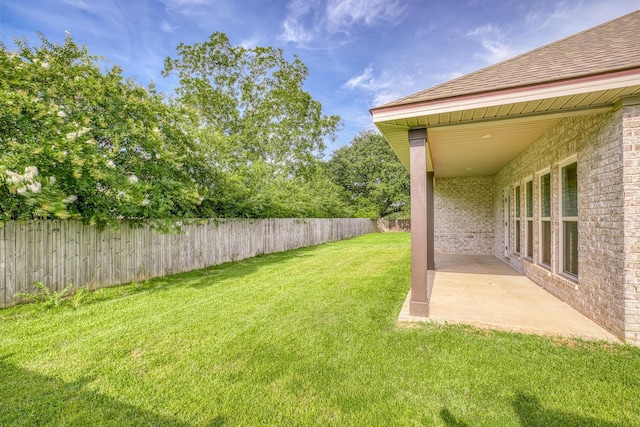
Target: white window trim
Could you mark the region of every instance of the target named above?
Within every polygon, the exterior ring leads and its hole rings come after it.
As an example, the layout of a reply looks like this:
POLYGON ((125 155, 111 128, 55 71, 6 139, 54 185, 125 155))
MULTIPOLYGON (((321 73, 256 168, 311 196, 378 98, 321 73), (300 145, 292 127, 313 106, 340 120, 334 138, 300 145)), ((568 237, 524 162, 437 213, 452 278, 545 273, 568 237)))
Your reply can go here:
MULTIPOLYGON (((538 252, 536 262, 543 267, 549 269, 551 268, 553 261, 553 253, 552 251, 553 245, 549 248, 550 256, 549 264, 542 262, 543 246, 543 235, 542 237, 543 229, 542 221, 548 221, 551 228, 553 207, 552 205, 551 188, 551 168, 548 167, 541 170, 536 173, 536 179, 538 183, 538 195, 539 197, 537 207, 538 231, 538 252), (550 192, 549 196, 550 208, 549 217, 542 217, 542 191, 541 178, 547 174, 549 175, 550 185, 550 192)), ((553 240, 553 232, 552 229, 550 231, 550 244, 553 240)))
POLYGON ((534 211, 534 190, 533 188, 534 184, 533 180, 533 176, 528 176, 523 180, 524 196, 524 229, 524 255, 526 259, 533 260, 535 249, 532 241, 532 252, 530 256, 528 253, 529 241, 528 228, 528 224, 530 220, 532 223, 532 233, 531 238, 533 241, 533 224, 535 212, 534 211), (531 188, 532 198, 532 216, 530 217, 528 216, 527 207, 527 197, 528 199, 527 184, 531 182, 532 190, 531 188))
POLYGON ((518 182, 513 185, 514 214, 514 220, 513 224, 515 233, 514 234, 514 248, 513 252, 521 257, 522 251, 522 235, 521 231, 522 221, 522 208, 521 204, 522 190, 521 182, 518 182), (517 189, 520 189, 520 197, 518 197, 517 189), (518 217, 517 212, 520 211, 520 215, 518 217))
POLYGON ((564 271, 564 232, 563 221, 573 221, 578 222, 578 217, 564 217, 562 214, 563 210, 562 199, 562 170, 564 167, 573 163, 577 163, 577 155, 572 155, 571 157, 567 158, 559 163, 557 168, 558 174, 558 227, 559 231, 558 236, 558 256, 557 273, 575 282, 578 280, 578 276, 572 274, 564 271))
POLYGON ((503 208, 505 212, 503 212, 504 226, 503 237, 505 241, 504 244, 504 254, 505 258, 509 258, 511 253, 511 227, 512 229, 511 220, 511 187, 506 187, 503 191, 503 208))

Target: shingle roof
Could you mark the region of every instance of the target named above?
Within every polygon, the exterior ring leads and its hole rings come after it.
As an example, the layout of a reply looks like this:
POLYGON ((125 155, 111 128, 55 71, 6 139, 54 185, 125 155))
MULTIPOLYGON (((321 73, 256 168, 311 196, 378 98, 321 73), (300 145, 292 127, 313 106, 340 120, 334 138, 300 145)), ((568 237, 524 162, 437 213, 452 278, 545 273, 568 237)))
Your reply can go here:
POLYGON ((592 28, 480 70, 380 106, 373 109, 411 104, 464 95, 489 92, 602 74, 631 69, 640 68, 640 9, 629 14, 592 28))

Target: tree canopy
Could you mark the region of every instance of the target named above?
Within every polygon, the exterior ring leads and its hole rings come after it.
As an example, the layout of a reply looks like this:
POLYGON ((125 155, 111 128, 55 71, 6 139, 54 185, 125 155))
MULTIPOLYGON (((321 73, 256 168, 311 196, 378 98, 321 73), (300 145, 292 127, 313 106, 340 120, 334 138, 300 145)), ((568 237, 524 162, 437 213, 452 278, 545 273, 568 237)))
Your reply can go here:
POLYGON ((407 215, 409 190, 409 176, 381 135, 372 131, 361 132, 350 144, 337 150, 329 161, 324 160, 325 140, 334 138, 341 122, 339 117, 324 115, 321 104, 302 88, 308 69, 297 57, 287 61, 282 50, 271 47, 248 48, 231 45, 224 33, 214 33, 206 42, 177 46, 177 55, 166 59, 163 75, 178 75, 177 96, 167 98, 152 86, 144 88, 115 65, 102 71, 103 59, 88 52, 68 35, 63 44, 53 44, 41 35, 41 46, 33 47, 25 40, 16 40, 17 50, 12 52, 0 44, 0 220, 47 218, 76 218, 99 225, 116 225, 120 221, 150 220, 164 226, 185 218, 240 217, 330 217, 407 215))
POLYGON ((176 90, 178 102, 193 113, 190 133, 207 154, 208 160, 204 167, 213 168, 224 174, 226 184, 218 189, 210 188, 217 196, 205 198, 202 205, 203 216, 270 217, 350 216, 351 212, 343 198, 334 195, 325 199, 319 195, 340 194, 341 189, 327 178, 322 160, 326 138, 334 138, 340 122, 340 117, 323 115, 321 104, 302 88, 308 72, 306 66, 296 57, 288 62, 282 50, 271 47, 248 48, 231 45, 225 33, 215 32, 207 41, 191 45, 181 44, 177 47, 177 57, 165 59, 164 76, 176 74, 180 82, 176 90))
POLYGON ((386 217, 392 215, 406 218, 409 214, 410 202, 410 181, 409 174, 389 145, 377 131, 369 130, 360 132, 348 145, 337 149, 327 164, 333 181, 342 187, 346 193, 358 216, 377 217, 386 217))
POLYGON ((325 138, 334 138, 340 121, 339 116, 327 116, 322 113, 322 106, 302 87, 309 70, 296 56, 291 62, 286 60, 282 50, 271 47, 246 48, 241 46, 232 46, 224 33, 216 32, 206 42, 190 45, 180 44, 177 48, 177 58, 166 58, 163 74, 167 76, 175 72, 180 80, 176 91, 180 102, 197 112, 199 129, 204 130, 198 135, 204 143, 211 144, 220 162, 229 169, 241 169, 257 162, 267 166, 273 172, 288 176, 305 174, 322 155, 325 148, 325 138), (215 144, 216 138, 209 134, 213 132, 224 136, 222 144, 215 144))
POLYGON ((334 137, 340 118, 322 114, 322 105, 301 88, 308 69, 297 59, 287 62, 281 50, 261 47, 250 49, 231 46, 225 35, 217 32, 206 43, 178 47, 178 58, 167 59, 164 73, 177 72, 180 81, 175 100, 156 92, 153 86, 145 88, 132 79, 126 79, 117 65, 101 71, 102 59, 76 44, 68 34, 63 44, 52 44, 41 34, 41 46, 33 47, 25 40, 16 40, 16 52, 0 44, 0 220, 47 218, 79 218, 89 223, 117 225, 120 220, 150 219, 163 225, 181 218, 234 217, 350 216, 351 211, 340 195, 341 189, 329 180, 322 159, 325 138, 334 137))

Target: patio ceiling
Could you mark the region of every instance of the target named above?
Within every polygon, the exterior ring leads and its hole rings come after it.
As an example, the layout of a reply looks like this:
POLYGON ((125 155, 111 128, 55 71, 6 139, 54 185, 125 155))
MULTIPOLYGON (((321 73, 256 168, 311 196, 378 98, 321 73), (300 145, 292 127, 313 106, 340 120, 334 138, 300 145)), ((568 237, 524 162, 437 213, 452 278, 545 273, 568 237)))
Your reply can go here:
POLYGON ((406 105, 383 107, 372 110, 373 120, 405 166, 409 168, 409 146, 407 136, 407 130, 426 127, 428 144, 427 167, 437 177, 471 176, 494 175, 522 152, 561 119, 565 117, 600 113, 614 110, 618 104, 631 98, 635 104, 640 96, 640 69, 619 73, 540 85, 503 91, 441 99, 406 105))

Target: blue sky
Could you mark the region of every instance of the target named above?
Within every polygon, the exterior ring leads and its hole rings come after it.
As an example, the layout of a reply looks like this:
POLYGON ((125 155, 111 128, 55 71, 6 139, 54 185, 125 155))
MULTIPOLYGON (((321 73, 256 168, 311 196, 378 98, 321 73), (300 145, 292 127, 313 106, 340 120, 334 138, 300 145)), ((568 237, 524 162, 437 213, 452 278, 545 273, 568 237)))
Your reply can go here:
POLYGON ((42 32, 51 41, 62 42, 68 30, 76 42, 87 45, 90 53, 99 55, 124 68, 124 74, 145 85, 152 81, 165 93, 172 93, 175 79, 165 79, 160 75, 165 57, 175 55, 175 48, 181 41, 190 44, 205 40, 215 31, 225 32, 234 45, 281 47, 289 59, 296 55, 310 68, 305 87, 323 105, 325 114, 339 114, 345 122, 336 142, 328 145, 327 154, 350 141, 360 130, 372 127, 369 108, 484 67, 638 9, 640 0, 454 0, 106 0, 0 0, 0 38, 11 50, 13 37, 26 38, 38 45, 37 31, 42 32))

